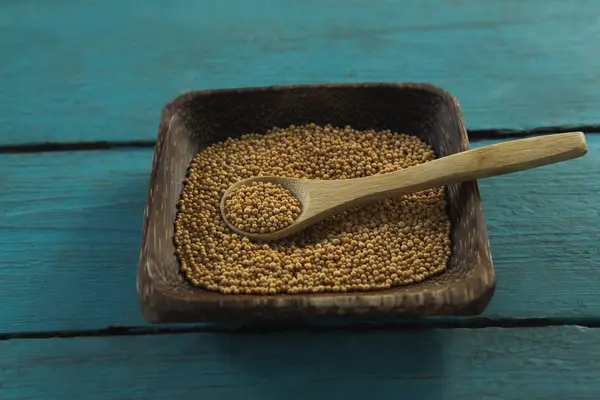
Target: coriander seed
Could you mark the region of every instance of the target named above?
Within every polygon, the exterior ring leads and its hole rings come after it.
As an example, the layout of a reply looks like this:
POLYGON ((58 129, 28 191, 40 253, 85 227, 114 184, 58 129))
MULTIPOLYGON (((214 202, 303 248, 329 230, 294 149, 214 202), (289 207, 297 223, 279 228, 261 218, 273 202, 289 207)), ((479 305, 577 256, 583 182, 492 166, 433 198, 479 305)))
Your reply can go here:
MULTIPOLYGON (((378 290, 421 282, 445 269, 450 257, 450 223, 446 213, 445 188, 441 187, 379 201, 341 212, 311 226, 299 233, 275 242, 260 243, 232 232, 221 216, 219 205, 221 198, 229 186, 242 179, 265 175, 295 178, 326 179, 352 179, 404 169, 436 159, 431 147, 414 136, 386 131, 364 130, 309 124, 270 129, 266 134, 251 133, 235 139, 231 138, 204 148, 191 162, 178 205, 175 227, 174 243, 182 274, 195 286, 225 294, 244 294, 319 293, 378 290)), ((300 215, 300 204, 291 194, 271 183, 241 188, 226 200, 226 217, 243 231, 280 230, 300 215)))
POLYGON ((242 231, 253 233, 265 233, 278 231, 292 224, 299 217, 301 210, 300 201, 288 190, 282 186, 271 182, 254 181, 249 185, 245 185, 232 192, 225 200, 225 218, 233 225, 242 231))

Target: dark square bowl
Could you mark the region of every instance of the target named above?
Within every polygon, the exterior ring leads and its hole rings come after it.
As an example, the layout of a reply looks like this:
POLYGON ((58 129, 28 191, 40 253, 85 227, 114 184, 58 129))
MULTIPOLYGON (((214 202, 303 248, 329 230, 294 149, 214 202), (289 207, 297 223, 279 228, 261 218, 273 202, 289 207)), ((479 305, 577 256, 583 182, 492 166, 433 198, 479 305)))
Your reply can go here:
POLYGON ((310 123, 339 125, 362 129, 386 129, 415 135, 431 145, 439 157, 467 150, 469 143, 459 104, 453 96, 441 89, 428 84, 401 83, 397 84, 376 83, 372 84, 336 84, 251 88, 189 92, 177 98, 166 106, 162 112, 144 216, 140 261, 138 269, 137 288, 140 304, 146 319, 152 323, 293 318, 329 315, 373 315, 377 314, 428 315, 471 315, 480 313, 489 303, 495 289, 495 277, 477 183, 473 181, 449 186, 447 190, 448 212, 452 227, 452 252, 448 267, 444 272, 418 284, 374 292, 282 295, 226 295, 205 291, 189 285, 180 272, 173 242, 176 207, 189 164, 198 151, 214 142, 252 132, 264 132, 271 127, 310 123))

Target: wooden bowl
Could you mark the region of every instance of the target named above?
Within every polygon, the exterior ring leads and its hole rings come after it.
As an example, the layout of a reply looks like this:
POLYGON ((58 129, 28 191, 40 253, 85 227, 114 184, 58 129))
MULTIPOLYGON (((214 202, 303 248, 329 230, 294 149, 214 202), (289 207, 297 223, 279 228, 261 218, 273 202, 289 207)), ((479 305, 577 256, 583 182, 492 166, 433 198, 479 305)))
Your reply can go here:
POLYGON ((189 164, 198 151, 214 142, 252 132, 265 132, 269 127, 309 123, 341 125, 361 129, 386 129, 416 135, 433 146, 438 158, 469 149, 469 143, 460 107, 455 98, 441 89, 427 84, 402 83, 398 84, 375 83, 371 84, 335 84, 252 88, 189 92, 177 98, 166 106, 162 112, 144 216, 141 251, 137 282, 139 300, 146 319, 154 323, 229 320, 283 319, 329 315, 370 315, 381 314, 424 315, 470 315, 480 313, 489 303, 495 289, 495 277, 477 183, 470 182, 449 186, 447 191, 448 211, 452 226, 452 252, 448 267, 444 272, 418 284, 374 292, 280 295, 225 295, 195 288, 182 277, 173 242, 176 207, 189 164))

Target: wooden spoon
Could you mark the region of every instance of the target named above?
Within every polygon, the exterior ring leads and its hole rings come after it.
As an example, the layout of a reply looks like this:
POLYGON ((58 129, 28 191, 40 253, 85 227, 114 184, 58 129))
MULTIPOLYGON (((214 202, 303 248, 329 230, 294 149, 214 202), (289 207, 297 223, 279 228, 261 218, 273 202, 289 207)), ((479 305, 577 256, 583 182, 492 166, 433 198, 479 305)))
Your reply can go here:
POLYGON ((317 222, 342 211, 365 203, 452 184, 516 172, 583 156, 587 153, 587 146, 583 132, 569 132, 515 140, 474 149, 454 154, 398 171, 360 178, 340 180, 321 180, 286 178, 266 176, 245 179, 230 186, 221 200, 220 207, 222 215, 229 227, 235 232, 249 237, 255 240, 274 240, 283 238, 298 232, 317 222), (225 198, 234 190, 253 181, 272 182, 287 188, 301 203, 301 213, 294 223, 279 231, 267 233, 252 233, 241 231, 230 223, 225 216, 225 198))

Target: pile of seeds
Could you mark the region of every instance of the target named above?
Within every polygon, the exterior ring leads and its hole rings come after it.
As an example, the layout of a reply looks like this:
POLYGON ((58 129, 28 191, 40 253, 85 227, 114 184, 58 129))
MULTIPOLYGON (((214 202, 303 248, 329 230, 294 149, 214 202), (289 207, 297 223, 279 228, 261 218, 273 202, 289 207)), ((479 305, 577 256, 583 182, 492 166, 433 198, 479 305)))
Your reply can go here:
POLYGON ((280 185, 269 182, 255 182, 245 185, 232 192, 225 200, 225 216, 229 222, 243 232, 258 233, 276 232, 292 224, 300 216, 301 205, 298 199, 288 190, 280 185))
POLYGON ((261 294, 339 292, 377 290, 420 282, 444 270, 450 257, 450 225, 445 209, 444 188, 433 189, 365 205, 337 214, 287 238, 274 242, 261 243, 233 233, 223 220, 219 207, 221 197, 230 185, 244 178, 268 175, 285 177, 323 179, 348 179, 389 172, 417 165, 434 159, 435 155, 431 148, 416 137, 385 131, 358 131, 349 127, 341 128, 311 125, 274 128, 265 134, 249 134, 237 139, 228 139, 204 149, 192 160, 179 203, 174 240, 182 272, 193 285, 226 294, 261 294))

